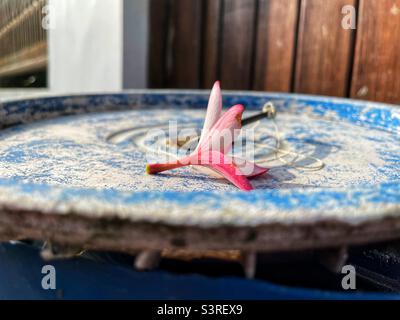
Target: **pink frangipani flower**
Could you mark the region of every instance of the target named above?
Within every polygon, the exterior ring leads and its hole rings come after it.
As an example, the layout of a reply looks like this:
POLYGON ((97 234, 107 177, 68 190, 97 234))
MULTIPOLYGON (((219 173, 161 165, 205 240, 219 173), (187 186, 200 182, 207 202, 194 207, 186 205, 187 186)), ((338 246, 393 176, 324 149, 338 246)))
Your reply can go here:
POLYGON ((236 158, 227 154, 231 149, 234 141, 240 133, 241 127, 241 120, 244 109, 243 105, 236 105, 228 109, 221 117, 222 107, 222 97, 219 82, 215 82, 208 103, 207 112, 201 136, 198 144, 194 151, 189 155, 168 163, 147 164, 146 168, 146 172, 150 174, 160 173, 160 172, 190 165, 202 166, 227 179, 241 190, 248 191, 254 189, 247 178, 252 178, 266 173, 269 169, 263 168, 248 160, 236 158))

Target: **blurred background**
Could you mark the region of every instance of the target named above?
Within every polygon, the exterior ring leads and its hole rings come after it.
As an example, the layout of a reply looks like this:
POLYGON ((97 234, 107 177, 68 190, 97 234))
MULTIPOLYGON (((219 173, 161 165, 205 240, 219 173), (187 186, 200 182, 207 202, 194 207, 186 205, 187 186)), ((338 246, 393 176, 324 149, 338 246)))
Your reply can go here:
POLYGON ((0 0, 0 88, 38 88, 60 92, 94 92, 117 91, 133 88, 209 88, 216 79, 221 80, 224 89, 292 92, 354 98, 400 104, 400 0, 84 0, 0 0))

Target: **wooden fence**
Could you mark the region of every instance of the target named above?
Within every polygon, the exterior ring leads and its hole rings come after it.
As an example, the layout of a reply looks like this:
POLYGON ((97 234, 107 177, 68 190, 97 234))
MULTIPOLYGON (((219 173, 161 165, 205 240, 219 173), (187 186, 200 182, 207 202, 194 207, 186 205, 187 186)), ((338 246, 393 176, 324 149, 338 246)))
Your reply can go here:
POLYGON ((292 92, 356 98, 400 104, 400 0, 151 0, 150 11, 150 36, 149 79, 151 88, 210 88, 215 79, 221 80, 224 89, 233 89, 292 92), (356 8, 356 29, 344 29, 341 24, 344 17, 342 10, 347 4, 356 8))

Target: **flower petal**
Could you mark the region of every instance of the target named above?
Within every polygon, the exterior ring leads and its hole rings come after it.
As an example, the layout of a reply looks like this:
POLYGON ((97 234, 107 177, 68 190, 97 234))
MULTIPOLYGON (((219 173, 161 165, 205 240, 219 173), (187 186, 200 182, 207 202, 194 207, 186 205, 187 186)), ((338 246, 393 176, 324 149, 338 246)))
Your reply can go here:
POLYGON ((254 177, 265 173, 269 170, 261 167, 247 160, 237 159, 225 155, 232 147, 233 142, 240 133, 241 126, 241 120, 244 109, 243 105, 236 105, 231 108, 221 116, 222 103, 222 99, 219 82, 215 82, 210 97, 207 110, 206 118, 203 126, 203 130, 198 145, 193 153, 173 162, 150 164, 146 166, 146 173, 153 174, 189 165, 198 166, 203 170, 222 176, 242 190, 249 191, 254 189, 246 177, 254 177))
POLYGON ((235 105, 225 112, 215 124, 203 140, 198 149, 204 154, 211 150, 219 151, 225 154, 232 148, 232 143, 240 133, 241 125, 241 119, 244 108, 242 105, 235 105))
POLYGON ((212 128, 221 116, 222 104, 222 97, 221 92, 220 85, 219 81, 216 81, 212 89, 208 103, 206 116, 205 120, 198 145, 199 146, 212 128))
POLYGON ((248 178, 253 178, 259 176, 268 172, 269 170, 270 169, 266 168, 260 166, 255 163, 245 159, 240 159, 233 157, 232 160, 234 164, 242 173, 244 175, 248 178))
POLYGON ((170 163, 166 163, 148 164, 146 167, 146 172, 149 174, 154 174, 162 172, 168 170, 170 170, 189 165, 198 166, 202 166, 215 172, 222 176, 240 189, 246 191, 254 190, 253 188, 247 179, 245 175, 243 175, 239 168, 236 167, 234 163, 230 157, 225 157, 224 154, 218 151, 212 151, 207 154, 207 161, 204 161, 204 157, 200 158, 195 154, 170 163))
MULTIPOLYGON (((243 160, 237 161, 233 156, 233 162, 237 168, 237 169, 241 171, 241 173, 249 179, 251 179, 262 175, 268 172, 270 170, 267 168, 265 168, 258 165, 252 162, 247 160, 246 159, 244 164, 243 160)), ((223 178, 225 177, 218 172, 209 167, 196 167, 196 170, 200 172, 208 175, 215 178, 223 178)), ((225 157, 229 157, 226 154, 225 157)))
POLYGON ((229 181, 233 184, 240 189, 244 191, 248 191, 253 190, 253 188, 250 183, 245 176, 240 173, 238 169, 230 159, 226 157, 220 152, 216 151, 212 151, 210 154, 210 159, 212 159, 209 164, 206 164, 205 166, 217 172, 223 176, 229 181))

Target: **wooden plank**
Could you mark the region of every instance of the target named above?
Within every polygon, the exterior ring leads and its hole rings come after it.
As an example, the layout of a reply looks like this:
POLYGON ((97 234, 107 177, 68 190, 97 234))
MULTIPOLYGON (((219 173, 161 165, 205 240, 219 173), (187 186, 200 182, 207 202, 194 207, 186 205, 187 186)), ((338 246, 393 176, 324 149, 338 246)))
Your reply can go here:
POLYGON ((342 28, 342 20, 344 16, 341 9, 346 5, 356 5, 356 0, 302 0, 299 26, 297 56, 296 58, 295 83, 294 87, 296 92, 334 96, 346 96, 348 92, 349 80, 351 68, 351 57, 353 53, 354 30, 342 28))
POLYGON ((219 78, 218 69, 219 48, 221 25, 221 10, 222 0, 205 0, 205 12, 203 28, 202 69, 201 68, 202 77, 201 84, 202 88, 211 88, 214 82, 219 78))
POLYGON ((168 35, 169 42, 167 52, 167 79, 168 87, 179 88, 198 88, 200 85, 200 68, 201 46, 202 0, 171 0, 171 14, 168 35))
POLYGON ((400 0, 386 0, 372 1, 360 0, 359 19, 353 75, 351 94, 352 98, 358 98, 400 104, 400 60, 399 56, 400 50, 400 0))
POLYGON ((255 78, 254 85, 254 90, 285 92, 289 92, 291 89, 296 36, 299 5, 299 1, 295 0, 260 0, 259 5, 258 16, 256 56, 254 74, 255 78))
POLYGON ((253 49, 253 39, 255 23, 256 0, 225 0, 223 6, 224 17, 223 18, 222 52, 221 59, 221 78, 223 89, 250 89, 251 85, 253 49))
POLYGON ((168 1, 162 0, 150 0, 149 11, 150 9, 149 38, 149 53, 148 66, 149 88, 163 88, 166 84, 166 53, 168 21, 168 1))

